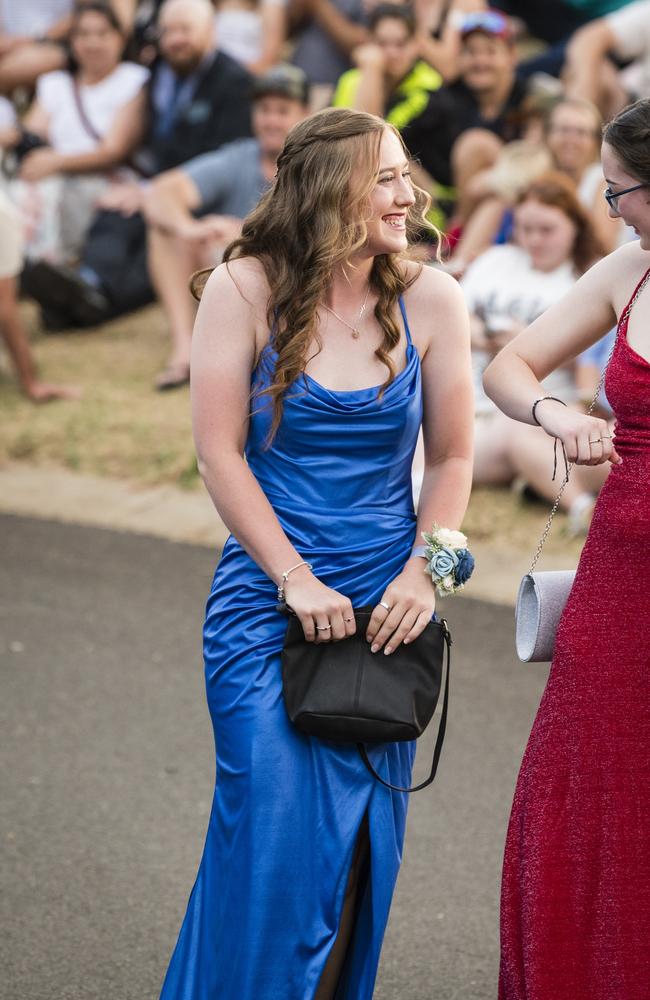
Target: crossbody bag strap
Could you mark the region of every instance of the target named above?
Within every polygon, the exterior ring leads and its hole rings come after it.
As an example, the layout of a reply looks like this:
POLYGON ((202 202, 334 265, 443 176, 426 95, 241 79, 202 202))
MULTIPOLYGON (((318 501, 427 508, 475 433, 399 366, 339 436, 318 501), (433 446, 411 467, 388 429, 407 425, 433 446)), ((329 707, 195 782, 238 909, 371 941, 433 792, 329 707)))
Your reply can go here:
POLYGON ((407 788, 394 785, 386 781, 379 775, 370 762, 364 743, 357 743, 357 749, 366 767, 376 780, 391 790, 400 792, 411 793, 423 789, 431 784, 435 778, 444 740, 446 728, 448 708, 450 667, 451 661, 451 647, 452 639, 449 630, 445 627, 443 632, 446 651, 445 683, 442 709, 437 737, 435 745, 431 770, 427 779, 420 784, 407 788))
MULTIPOLYGON (((78 82, 74 76, 71 77, 73 94, 76 108, 79 119, 82 126, 90 138, 99 143, 103 142, 103 138, 95 128, 88 115, 84 106, 81 93, 78 82)), ((145 176, 143 171, 131 155, 124 162, 129 168, 141 178, 145 176)))
POLYGON ((77 113, 82 126, 90 138, 97 142, 101 142, 103 138, 96 129, 89 118, 84 106, 78 82, 73 75, 71 78, 73 94, 77 113))
MULTIPOLYGON (((622 326, 627 320, 634 305, 650 279, 650 269, 638 286, 635 293, 621 317, 617 325, 617 333, 593 398, 586 412, 590 416, 595 407, 604 385, 608 368, 618 341, 619 332, 622 326)), ((557 496, 552 507, 528 572, 532 574, 540 557, 554 518, 559 506, 564 491, 569 481, 570 472, 574 463, 569 463, 566 468, 566 473, 557 496)))

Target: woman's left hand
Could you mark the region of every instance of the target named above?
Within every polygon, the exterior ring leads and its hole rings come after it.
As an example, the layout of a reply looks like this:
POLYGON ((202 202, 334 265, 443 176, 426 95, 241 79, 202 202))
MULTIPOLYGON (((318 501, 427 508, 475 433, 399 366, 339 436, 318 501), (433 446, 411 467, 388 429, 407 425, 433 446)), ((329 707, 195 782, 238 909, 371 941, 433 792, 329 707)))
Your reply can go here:
POLYGON ((430 576, 425 571, 425 560, 420 557, 411 557, 407 562, 403 570, 384 591, 381 600, 374 609, 365 635, 373 652, 378 652, 383 648, 384 654, 388 655, 396 649, 400 643, 408 644, 420 635, 431 620, 435 609, 435 590, 430 576))

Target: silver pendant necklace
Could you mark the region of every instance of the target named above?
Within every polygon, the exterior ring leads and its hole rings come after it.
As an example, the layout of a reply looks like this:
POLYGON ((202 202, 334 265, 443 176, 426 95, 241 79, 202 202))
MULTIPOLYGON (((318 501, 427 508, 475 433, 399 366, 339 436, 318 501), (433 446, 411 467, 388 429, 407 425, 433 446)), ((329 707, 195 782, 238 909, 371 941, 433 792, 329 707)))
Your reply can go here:
POLYGON ((368 286, 365 297, 358 316, 355 325, 350 324, 331 308, 324 303, 323 302, 323 307, 329 312, 351 331, 353 339, 359 339, 360 333, 358 327, 364 315, 369 295, 370 285, 368 286))

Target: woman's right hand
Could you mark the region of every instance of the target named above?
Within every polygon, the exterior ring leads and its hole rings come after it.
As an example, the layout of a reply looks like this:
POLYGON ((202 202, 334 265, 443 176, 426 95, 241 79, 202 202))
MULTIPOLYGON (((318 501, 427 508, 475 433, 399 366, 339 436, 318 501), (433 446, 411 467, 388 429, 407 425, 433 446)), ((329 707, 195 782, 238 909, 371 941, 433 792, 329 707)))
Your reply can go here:
POLYGON ((295 613, 301 622, 306 641, 321 642, 336 641, 355 634, 356 626, 352 605, 348 598, 323 584, 306 567, 302 567, 287 578, 284 589, 286 603, 295 613))
POLYGON ((569 462, 578 465, 598 465, 608 461, 614 464, 619 464, 623 461, 614 448, 610 427, 605 419, 578 412, 562 405, 553 399, 540 401, 536 408, 536 416, 543 429, 551 436, 558 439, 563 443, 569 462))

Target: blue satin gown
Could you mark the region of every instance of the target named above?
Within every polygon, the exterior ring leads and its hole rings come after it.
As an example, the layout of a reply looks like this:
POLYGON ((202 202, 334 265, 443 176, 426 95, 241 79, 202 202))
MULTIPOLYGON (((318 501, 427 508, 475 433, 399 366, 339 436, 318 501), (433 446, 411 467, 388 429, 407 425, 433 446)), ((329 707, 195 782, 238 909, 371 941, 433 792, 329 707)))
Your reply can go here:
MULTIPOLYGON (((372 996, 382 942, 402 852, 408 795, 390 791, 370 776, 353 746, 337 745, 300 734, 287 719, 282 696, 280 658, 287 621, 276 609, 276 587, 231 536, 225 546, 208 600, 204 636, 206 686, 217 750, 216 787, 203 856, 179 937, 162 990, 161 1000, 306 1000, 313 997, 337 933, 350 866, 360 825, 367 813, 371 854, 369 876, 360 890, 359 912, 336 1000, 368 1000, 372 996)), ((420 363, 400 300, 407 341, 406 365, 379 400, 377 388, 332 392, 306 374, 288 391, 280 427, 270 449, 264 446, 272 418, 266 396, 254 403, 246 451, 248 463, 296 549, 324 583, 349 597, 355 607, 376 603, 408 559, 416 534, 410 470, 422 414, 420 363)), ((415 745, 401 743, 376 746, 370 754, 375 766, 392 784, 409 785, 415 745)), ((253 377, 255 387, 267 384, 275 357, 267 348, 253 377)))

